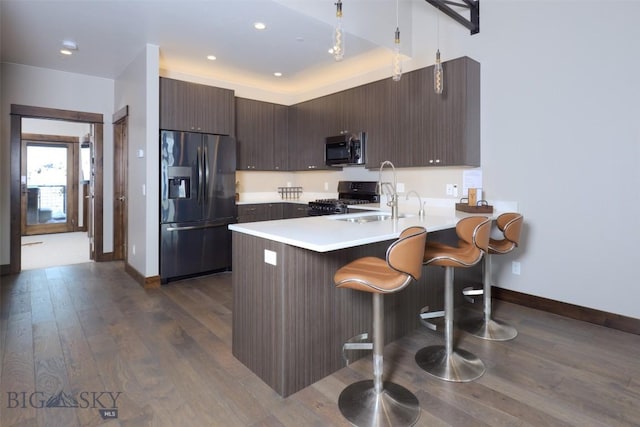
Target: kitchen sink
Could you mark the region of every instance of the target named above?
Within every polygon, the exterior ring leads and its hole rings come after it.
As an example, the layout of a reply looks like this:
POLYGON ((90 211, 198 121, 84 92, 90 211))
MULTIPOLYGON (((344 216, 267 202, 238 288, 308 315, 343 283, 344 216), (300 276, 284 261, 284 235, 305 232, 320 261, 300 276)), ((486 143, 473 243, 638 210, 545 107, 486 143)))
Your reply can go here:
MULTIPOLYGON (((355 223, 367 223, 371 222, 380 221, 391 220, 391 215, 389 214, 377 213, 379 214, 375 214, 360 216, 351 217, 335 218, 330 218, 336 220, 355 223)), ((403 218, 408 217, 408 215, 400 214, 397 218, 403 218)))

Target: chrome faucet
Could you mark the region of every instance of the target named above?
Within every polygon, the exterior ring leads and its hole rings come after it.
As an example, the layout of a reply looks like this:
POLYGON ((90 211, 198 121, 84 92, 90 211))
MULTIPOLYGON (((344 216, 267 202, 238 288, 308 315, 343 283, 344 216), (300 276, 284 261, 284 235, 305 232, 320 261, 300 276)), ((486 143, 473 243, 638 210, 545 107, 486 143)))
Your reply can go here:
POLYGON ((378 185, 380 193, 384 193, 384 188, 386 188, 388 194, 389 192, 390 199, 387 203, 387 206, 391 207, 391 219, 398 219, 398 205, 397 182, 397 177, 395 167, 392 162, 386 160, 381 163, 379 174, 379 178, 378 185), (387 182, 382 183, 382 171, 385 165, 389 165, 392 169, 393 175, 393 185, 387 182), (391 190, 388 188, 391 187, 391 190))
POLYGON ((414 190, 410 190, 406 195, 406 200, 408 200, 410 195, 413 193, 418 197, 419 201, 419 208, 418 215, 420 218, 424 218, 425 214, 424 205, 418 192, 414 190))

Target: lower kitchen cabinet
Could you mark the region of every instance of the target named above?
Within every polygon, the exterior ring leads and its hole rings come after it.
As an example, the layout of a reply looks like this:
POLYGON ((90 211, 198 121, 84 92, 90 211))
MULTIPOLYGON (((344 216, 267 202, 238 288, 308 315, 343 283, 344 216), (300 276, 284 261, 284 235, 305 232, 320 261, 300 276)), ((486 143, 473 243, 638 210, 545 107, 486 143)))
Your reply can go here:
POLYGON ((284 219, 294 218, 307 217, 308 215, 308 204, 290 203, 284 203, 284 219))
POLYGON ((281 219, 283 218, 283 203, 255 203, 257 204, 238 205, 238 222, 240 223, 281 219))
POLYGON ((237 206, 238 214, 238 222, 241 223, 272 220, 281 219, 286 219, 304 217, 308 216, 307 209, 307 204, 295 203, 260 203, 240 205, 237 206))

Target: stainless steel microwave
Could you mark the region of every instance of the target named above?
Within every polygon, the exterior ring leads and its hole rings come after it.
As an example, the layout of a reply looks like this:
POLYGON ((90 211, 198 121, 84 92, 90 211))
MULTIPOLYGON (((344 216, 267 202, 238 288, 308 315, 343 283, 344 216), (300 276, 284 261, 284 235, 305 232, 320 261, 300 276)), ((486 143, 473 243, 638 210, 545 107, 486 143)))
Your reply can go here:
POLYGON ((366 160, 365 154, 366 138, 365 132, 358 133, 347 133, 335 136, 326 137, 325 150, 325 164, 328 166, 337 166, 364 165, 366 160))

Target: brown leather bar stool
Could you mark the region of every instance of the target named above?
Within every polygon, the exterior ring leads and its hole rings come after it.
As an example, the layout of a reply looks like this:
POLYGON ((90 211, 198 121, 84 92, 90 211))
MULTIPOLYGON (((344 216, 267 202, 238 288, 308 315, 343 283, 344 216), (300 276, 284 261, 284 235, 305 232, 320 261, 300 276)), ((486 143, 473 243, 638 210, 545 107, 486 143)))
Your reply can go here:
POLYGON ((415 424, 420 414, 419 404, 415 395, 405 388, 397 384, 383 380, 384 319, 383 294, 398 292, 407 286, 412 280, 420 278, 427 231, 422 227, 409 227, 402 232, 399 238, 388 247, 385 260, 375 257, 364 257, 353 261, 340 268, 334 275, 334 281, 337 287, 372 293, 373 305, 373 380, 360 381, 347 386, 340 394, 338 404, 340 410, 344 417, 356 426, 410 426, 415 424))
POLYGON ((492 319, 491 278, 492 274, 491 265, 491 256, 498 254, 505 254, 510 252, 518 246, 523 222, 523 216, 518 213, 510 213, 501 214, 495 221, 498 228, 503 234, 503 239, 496 239, 490 238, 489 242, 488 251, 484 258, 483 281, 483 289, 478 291, 468 287, 463 292, 466 296, 479 295, 484 295, 484 303, 483 318, 462 322, 460 328, 479 338, 496 341, 506 341, 517 337, 517 331, 514 327, 497 320, 492 319))
POLYGON ((459 348, 453 349, 454 288, 454 269, 472 267, 480 261, 487 249, 490 236, 491 220, 485 217, 467 217, 460 220, 456 226, 456 232, 461 242, 455 247, 436 242, 427 242, 424 253, 424 265, 430 265, 441 266, 445 268, 444 308, 444 331, 445 345, 439 345, 424 347, 416 353, 415 360, 420 367, 430 374, 444 380, 456 382, 466 382, 474 380, 483 375, 485 368, 483 362, 475 355, 465 350, 459 348))

